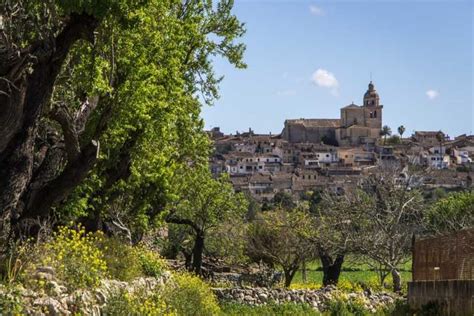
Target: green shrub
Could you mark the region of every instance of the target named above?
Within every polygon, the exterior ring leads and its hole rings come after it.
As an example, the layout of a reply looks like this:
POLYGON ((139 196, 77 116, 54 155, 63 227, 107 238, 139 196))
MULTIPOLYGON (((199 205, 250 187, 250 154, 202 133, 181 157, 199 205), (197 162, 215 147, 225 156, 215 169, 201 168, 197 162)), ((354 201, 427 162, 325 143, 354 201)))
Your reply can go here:
POLYGON ((369 310, 365 307, 368 302, 366 298, 358 296, 350 298, 347 294, 342 292, 337 292, 339 293, 334 293, 332 300, 328 302, 327 309, 323 315, 340 316, 346 316, 352 315, 356 316, 375 315, 385 315, 390 314, 387 312, 390 307, 386 307, 378 310, 374 312, 369 310))
POLYGON ((406 299, 397 299, 393 305, 392 306, 388 306, 385 310, 385 314, 387 315, 396 316, 404 316, 413 315, 413 313, 410 308, 406 299))
POLYGON ((163 292, 163 298, 167 305, 176 311, 178 315, 189 316, 197 316, 216 315, 220 314, 220 309, 216 299, 209 286, 198 277, 187 273, 178 273, 174 274, 173 283, 168 283, 163 292))
POLYGON ((127 316, 133 315, 140 316, 138 315, 157 316, 173 316, 178 315, 171 307, 167 306, 165 301, 156 293, 147 296, 144 291, 137 291, 133 293, 129 293, 125 291, 121 291, 115 295, 111 296, 108 300, 106 305, 101 309, 102 315, 127 316))
POLYGON ((116 238, 97 238, 97 247, 103 252, 109 273, 111 278, 126 281, 130 281, 141 276, 158 277, 160 276, 166 267, 165 261, 156 253, 142 246, 131 246, 116 238))
POLYGON ((21 315, 23 311, 22 299, 19 291, 16 287, 11 285, 7 286, 0 285, 0 315, 2 315, 2 311, 8 311, 9 315, 21 315))
POLYGON ((104 255, 104 259, 106 263, 110 278, 125 281, 130 281, 138 277, 142 276, 142 265, 138 253, 135 248, 130 246, 115 238, 99 238, 97 241, 97 247, 101 250, 104 255))
POLYGON ((272 315, 283 316, 294 316, 292 315, 301 316, 314 316, 321 315, 319 312, 313 309, 307 304, 297 304, 293 303, 277 304, 272 303, 267 305, 253 306, 243 304, 233 303, 226 303, 222 305, 222 315, 237 316, 243 315, 248 316, 268 316, 272 315))
POLYGON ((41 245, 41 249, 36 263, 30 268, 35 269, 36 265, 54 267, 58 279, 62 280, 70 290, 81 288, 92 288, 97 286, 102 278, 107 277, 107 266, 102 252, 96 246, 100 238, 103 238, 100 233, 93 234, 86 234, 84 229, 80 227, 77 230, 66 227, 61 227, 50 242, 41 245))
POLYGON ((162 274, 166 267, 166 263, 157 253, 150 250, 142 246, 136 248, 137 250, 137 254, 141 267, 142 272, 144 276, 154 277, 158 277, 162 274))

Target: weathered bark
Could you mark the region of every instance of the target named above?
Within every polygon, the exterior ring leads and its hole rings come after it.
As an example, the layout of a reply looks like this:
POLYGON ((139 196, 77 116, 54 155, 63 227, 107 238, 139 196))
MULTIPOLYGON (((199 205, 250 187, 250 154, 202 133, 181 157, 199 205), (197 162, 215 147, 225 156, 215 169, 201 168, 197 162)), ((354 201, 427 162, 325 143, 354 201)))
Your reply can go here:
POLYGON ((401 292, 402 288, 401 283, 401 276, 399 271, 395 268, 394 267, 391 271, 393 282, 393 291, 397 293, 401 292))
POLYGON ((320 253, 320 259, 323 267, 323 286, 331 285, 336 285, 338 282, 344 260, 344 255, 337 255, 335 260, 329 255, 325 253, 320 253))
POLYGON ((284 270, 285 282, 285 287, 289 287, 298 269, 298 266, 290 266, 292 267, 282 269, 284 270))
MULTIPOLYGON (((17 221, 24 216, 24 208, 34 215, 41 215, 45 213, 45 209, 66 196, 70 192, 69 185, 74 185, 84 169, 81 162, 89 162, 92 149, 87 145, 83 153, 77 155, 77 159, 68 162, 68 165, 64 171, 65 175, 61 175, 57 179, 53 180, 54 184, 48 183, 39 196, 33 200, 40 202, 37 209, 35 205, 26 205, 21 199, 26 195, 32 180, 35 154, 35 143, 39 121, 42 114, 44 105, 49 101, 56 79, 67 56, 73 44, 81 39, 91 40, 98 21, 91 16, 84 14, 79 15, 75 14, 71 16, 63 29, 56 38, 40 41, 25 52, 25 60, 9 70, 9 75, 16 77, 7 79, 11 82, 17 78, 21 78, 19 87, 10 83, 10 90, 17 89, 16 93, 8 95, 2 95, 3 101, 10 106, 0 107, 0 130, 11 129, 8 133, 3 134, 0 149, 0 209, 2 213, 2 223, 8 225, 11 220, 17 221), (54 198, 47 194, 53 192, 59 191, 54 198), (13 110, 13 116, 4 112, 13 110), (31 74, 27 72, 28 66, 32 68, 31 74), (17 121, 12 125, 11 119, 17 121), (64 176, 72 174, 75 176, 71 177, 64 176), (79 166, 79 170, 72 169, 79 166)), ((5 65, 0 65, 3 70, 5 65)))
POLYGON ((164 220, 168 223, 172 223, 182 225, 186 225, 190 227, 194 230, 195 236, 195 240, 194 245, 192 251, 192 257, 191 270, 198 275, 200 275, 202 271, 202 260, 204 249, 205 236, 205 232, 197 225, 192 221, 188 219, 185 219, 177 217, 171 212, 164 220))
POLYGON ((302 263, 302 269, 301 267, 302 273, 302 279, 303 283, 306 283, 307 281, 307 274, 306 263, 304 260, 302 263))
POLYGON ((204 248, 204 232, 200 231, 199 230, 196 234, 193 249, 192 268, 195 274, 200 275, 201 275, 202 269, 202 260, 204 248))
POLYGON ((192 252, 189 252, 184 249, 181 250, 183 251, 181 251, 185 259, 185 266, 187 270, 191 270, 192 268, 192 252))
MULTIPOLYGON (((104 219, 101 215, 100 208, 100 204, 96 202, 98 197, 102 198, 106 197, 108 204, 112 203, 119 195, 117 192, 112 192, 113 186, 119 181, 128 179, 131 174, 131 161, 132 163, 131 150, 135 145, 139 138, 141 131, 135 131, 125 142, 120 149, 117 163, 105 169, 99 176, 105 180, 105 182, 103 186, 89 198, 88 204, 91 205, 92 212, 90 212, 86 218, 81 218, 80 220, 84 225, 86 231, 92 231, 103 230, 104 223, 104 219)), ((110 224, 117 226, 113 223, 110 224)))

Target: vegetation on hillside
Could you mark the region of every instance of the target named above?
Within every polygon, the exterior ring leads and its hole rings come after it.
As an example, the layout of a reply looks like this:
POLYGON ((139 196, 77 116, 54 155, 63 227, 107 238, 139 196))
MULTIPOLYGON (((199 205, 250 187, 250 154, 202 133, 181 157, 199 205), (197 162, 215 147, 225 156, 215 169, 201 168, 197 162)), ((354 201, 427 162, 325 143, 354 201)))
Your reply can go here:
MULTIPOLYGON (((391 279, 393 292, 401 292, 406 279, 412 235, 417 234, 440 234, 474 226, 474 193, 470 191, 447 194, 438 192, 426 200, 418 185, 420 175, 402 168, 388 169, 365 177, 351 190, 340 192, 325 190, 308 192, 300 200, 285 192, 278 192, 272 201, 260 203, 234 190, 227 176, 214 178, 209 170, 208 160, 212 144, 203 128, 200 108, 217 100, 220 77, 214 73, 212 61, 217 57, 226 59, 237 68, 244 68, 243 55, 245 47, 240 41, 245 31, 244 26, 232 13, 233 1, 129 0, 82 1, 34 0, 0 0, 0 258, 0 311, 21 315, 27 308, 19 292, 26 290, 42 296, 79 293, 99 288, 107 280, 129 282, 146 277, 159 279, 171 270, 163 257, 185 261, 185 271, 172 273, 171 282, 153 293, 125 290, 114 294, 101 312, 112 315, 179 315, 260 314, 302 315, 319 314, 304 304, 271 304, 254 308, 235 304, 219 304, 210 287, 211 271, 204 267, 204 258, 244 266, 261 262, 284 275, 284 283, 275 286, 293 287, 337 286, 348 291, 385 290, 384 283, 391 279), (352 260, 362 272, 353 281, 346 277, 352 260), (362 275, 368 271, 376 276, 377 281, 362 275)), ((367 314, 362 305, 349 302, 344 294, 330 305, 330 314, 367 314)), ((405 130, 403 126, 398 127, 399 138, 392 135, 387 125, 381 131, 385 144, 399 144, 405 130)), ((439 136, 440 147, 445 139, 439 136)))

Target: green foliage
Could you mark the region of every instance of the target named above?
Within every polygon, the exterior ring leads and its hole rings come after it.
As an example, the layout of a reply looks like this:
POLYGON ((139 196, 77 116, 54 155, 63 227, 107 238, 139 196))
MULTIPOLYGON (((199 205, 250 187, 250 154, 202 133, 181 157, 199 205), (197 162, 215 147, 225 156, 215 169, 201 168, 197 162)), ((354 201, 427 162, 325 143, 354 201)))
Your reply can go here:
POLYGON ((33 261, 35 257, 37 250, 34 246, 30 239, 25 241, 10 242, 8 249, 3 256, 0 256, 1 269, 3 280, 6 284, 11 284, 22 280, 25 270, 33 261))
MULTIPOLYGON (((384 279, 384 284, 380 284, 378 272, 372 269, 373 263, 369 264, 364 260, 362 262, 360 258, 349 255, 346 256, 345 263, 342 269, 337 286, 337 288, 343 292, 355 292, 367 289, 377 292, 393 290, 390 285, 393 278, 389 275, 384 279)), ((303 282, 301 269, 295 275, 294 280, 290 287, 292 289, 318 289, 322 287, 323 274, 321 264, 319 260, 307 263, 306 278, 306 282, 303 282)), ((404 286, 403 290, 406 294, 406 289, 407 282, 411 281, 411 261, 410 261, 401 266, 401 271, 402 283, 404 286)))
POLYGON ((280 191, 275 194, 272 200, 272 202, 275 208, 279 208, 287 210, 290 210, 297 206, 296 205, 296 204, 293 200, 291 193, 280 191))
POLYGON ((210 287, 198 277, 185 273, 176 273, 173 278, 173 282, 167 285, 163 293, 163 299, 166 305, 176 310, 178 315, 195 316, 217 315, 221 312, 217 301, 210 287))
POLYGON ((399 126, 397 130, 400 136, 400 138, 402 138, 404 133, 405 133, 406 129, 402 124, 401 126, 399 126))
MULTIPOLYGON (((63 143, 64 134, 59 124, 51 119, 50 114, 60 107, 71 117, 80 116, 79 110, 87 103, 92 111, 78 131, 79 145, 83 148, 92 141, 99 144, 98 160, 91 167, 86 179, 82 179, 77 187, 68 189, 66 202, 53 209, 54 217, 64 222, 93 214, 106 218, 119 211, 124 221, 134 234, 139 236, 157 221, 157 215, 172 198, 172 182, 176 170, 188 167, 190 163, 203 164, 207 162, 210 145, 200 113, 202 103, 211 104, 218 98, 218 85, 222 78, 214 73, 213 59, 222 57, 238 68, 246 68, 242 59, 245 46, 237 41, 245 32, 243 25, 232 12, 233 0, 216 1, 134 0, 33 0, 18 2, 4 1, 0 6, 7 36, 13 47, 32 52, 32 62, 44 56, 33 56, 41 45, 51 46, 49 40, 53 40, 68 24, 77 19, 91 38, 73 43, 56 79, 50 100, 45 101, 39 119, 42 131, 50 131, 63 143), (99 27, 86 28, 95 21, 99 27), (39 41, 48 39, 46 44, 39 41)), ((66 156, 60 163, 55 165, 54 176, 61 174, 66 167, 66 156)))
POLYGON ((20 295, 20 291, 16 285, 9 285, 7 286, 0 284, 0 315, 2 311, 8 311, 9 315, 18 315, 22 314, 24 308, 21 296, 20 295))
POLYGON ((246 212, 248 203, 244 196, 239 193, 235 193, 227 175, 223 174, 219 179, 213 179, 206 165, 194 168, 185 170, 178 175, 175 181, 176 186, 174 192, 175 192, 176 202, 171 204, 167 219, 168 220, 176 218, 188 220, 194 223, 199 230, 204 231, 214 228, 228 219, 235 218, 243 218, 246 212))
POLYGON ((389 137, 386 142, 389 145, 394 145, 401 144, 401 140, 400 136, 396 135, 392 135, 394 136, 389 137))
POLYGON ((157 253, 142 246, 136 247, 136 254, 140 263, 141 268, 143 276, 154 277, 158 277, 162 274, 166 267, 166 263, 157 253))
POLYGON ((130 281, 141 276, 154 277, 159 277, 166 267, 165 261, 156 253, 143 246, 131 246, 116 238, 98 238, 96 241, 96 245, 103 254, 103 257, 107 265, 108 274, 111 278, 126 281, 130 281))
POLYGON ((100 238, 97 242, 96 246, 99 248, 102 253, 107 266, 108 273, 111 278, 123 281, 130 281, 138 277, 143 275, 141 263, 136 249, 115 238, 100 238))
POLYGON ((396 316, 404 316, 413 315, 414 313, 412 312, 408 303, 405 299, 396 299, 395 304, 387 309, 386 312, 387 315, 396 316))
POLYGON ((275 315, 280 316, 291 316, 295 315, 300 316, 316 316, 321 314, 306 304, 298 304, 292 303, 276 304, 272 303, 265 305, 255 306, 251 306, 242 304, 232 303, 226 303, 222 305, 222 315, 237 316, 243 315, 250 316, 271 316, 275 315))
POLYGON ((452 193, 446 197, 439 200, 429 209, 427 216, 427 225, 430 232, 444 233, 454 231, 473 226, 474 224, 474 192, 465 191, 467 192, 462 192, 452 193))
POLYGON ((314 233, 312 229, 312 221, 308 210, 296 208, 290 211, 280 209, 275 211, 269 211, 261 213, 249 226, 247 237, 247 242, 246 253, 253 261, 258 262, 261 260, 271 266, 279 266, 284 270, 285 276, 285 285, 290 286, 293 277, 302 262, 311 259, 315 254, 315 245, 313 241, 314 233))
POLYGON ((360 297, 351 298, 344 293, 338 292, 340 293, 334 293, 333 298, 330 300, 324 315, 339 316, 355 316, 382 315, 386 315, 385 310, 379 310, 374 313, 373 311, 369 310, 365 307, 368 302, 366 298, 360 297))
POLYGON ((157 289, 151 293, 147 292, 143 289, 132 292, 123 291, 113 296, 104 307, 102 311, 105 315, 172 315, 193 316, 220 315, 220 309, 216 299, 208 285, 197 277, 189 274, 181 273, 173 275, 172 280, 166 284, 164 288, 157 289))
POLYGON ((173 308, 169 307, 161 297, 159 293, 155 293, 151 295, 146 295, 144 290, 130 293, 126 291, 122 291, 109 298, 106 305, 102 308, 101 312, 105 315, 110 315, 127 316, 132 315, 163 316, 173 316, 177 315, 173 308))
MULTIPOLYGON (((175 202, 169 204, 168 210, 164 215, 164 220, 170 224, 173 245, 168 245, 168 249, 190 253, 192 249, 202 254, 205 246, 196 242, 199 238, 203 243, 207 243, 210 237, 212 239, 210 251, 231 254, 225 250, 228 245, 224 243, 242 232, 233 230, 224 231, 223 227, 233 223, 234 227, 240 227, 247 211, 248 203, 243 194, 234 192, 233 188, 226 175, 222 175, 218 180, 213 178, 207 166, 203 165, 180 171, 174 181, 175 202)), ((200 266, 197 256, 193 256, 193 268, 199 274, 200 266)), ((239 253, 235 252, 231 256, 238 257, 239 253)), ((238 246, 232 250, 242 248, 238 246)))
POLYGON ((38 252, 37 265, 50 266, 54 268, 58 278, 64 282, 70 290, 81 288, 92 288, 98 285, 101 279, 107 275, 107 265, 102 253, 96 246, 99 239, 104 237, 99 233, 94 235, 85 233, 84 229, 80 227, 78 230, 65 227, 61 227, 50 242, 43 245, 41 251, 38 252))

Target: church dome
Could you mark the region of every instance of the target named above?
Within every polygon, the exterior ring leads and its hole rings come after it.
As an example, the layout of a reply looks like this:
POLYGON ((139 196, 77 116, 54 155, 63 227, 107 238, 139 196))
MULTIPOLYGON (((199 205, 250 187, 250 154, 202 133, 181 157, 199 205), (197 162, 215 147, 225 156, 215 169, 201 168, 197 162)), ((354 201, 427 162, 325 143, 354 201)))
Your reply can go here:
POLYGON ((376 92, 374 84, 373 84, 371 80, 368 86, 368 89, 365 94, 364 97, 364 98, 369 97, 378 97, 378 93, 376 92))
POLYGON ((368 89, 364 95, 364 105, 367 106, 378 106, 379 104, 379 96, 372 81, 371 80, 368 86, 368 89))

